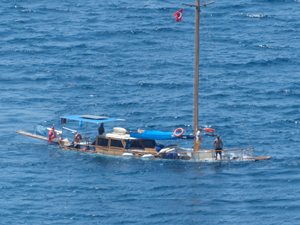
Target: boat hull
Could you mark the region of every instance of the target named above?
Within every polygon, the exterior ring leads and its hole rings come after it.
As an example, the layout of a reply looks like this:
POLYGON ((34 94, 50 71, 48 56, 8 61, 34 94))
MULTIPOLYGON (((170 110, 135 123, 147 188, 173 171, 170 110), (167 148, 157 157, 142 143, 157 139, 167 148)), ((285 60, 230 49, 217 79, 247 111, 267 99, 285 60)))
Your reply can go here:
MULTIPOLYGON (((133 157, 137 157, 141 158, 146 155, 153 155, 153 157, 148 157, 146 158, 159 159, 164 159, 164 154, 159 154, 153 149, 147 149, 147 151, 141 150, 130 150, 119 148, 105 148, 93 145, 81 144, 69 145, 65 145, 61 144, 58 140, 52 140, 52 143, 57 144, 60 148, 69 150, 73 150, 83 152, 94 154, 96 153, 99 154, 113 156, 123 156, 124 153, 132 153, 133 157)), ((184 160, 188 160, 197 162, 214 161, 249 161, 268 160, 273 158, 269 156, 255 157, 249 157, 245 158, 243 157, 229 158, 225 158, 221 160, 219 159, 215 160, 215 150, 202 150, 197 152, 178 153, 179 157, 175 157, 172 159, 184 160)), ((48 138, 41 135, 19 130, 20 131, 15 131, 16 133, 33 138, 49 142, 48 138)), ((248 149, 253 149, 253 147, 249 148, 233 149, 226 149, 221 151, 227 152, 241 150, 239 151, 244 151, 248 149)), ((169 154, 171 153, 164 153, 169 154)))

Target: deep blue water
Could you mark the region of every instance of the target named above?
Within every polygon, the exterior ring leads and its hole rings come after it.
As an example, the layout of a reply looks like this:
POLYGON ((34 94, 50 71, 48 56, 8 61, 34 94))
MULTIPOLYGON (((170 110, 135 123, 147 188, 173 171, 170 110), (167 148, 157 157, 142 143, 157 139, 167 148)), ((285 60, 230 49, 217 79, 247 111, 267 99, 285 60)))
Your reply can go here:
MULTIPOLYGON (((32 131, 35 124, 60 127, 59 115, 94 114, 126 119, 126 129, 155 129, 169 132, 180 126, 191 133, 193 127, 194 27, 194 8, 184 7, 183 22, 176 23, 173 14, 182 7, 180 2, 153 0, 144 8, 147 1, 97 1, 93 0, 79 1, 2 1, 0 5, 0 165, 1 172, 0 187, 0 224, 205 224, 300 224, 300 194, 300 136, 300 97, 300 34, 300 0, 218 1, 202 9, 201 20, 201 47, 199 113, 200 125, 216 128, 227 148, 254 146, 256 156, 270 155, 274 159, 267 161, 235 163, 197 163, 161 160, 125 159, 60 150, 57 146, 15 134, 14 130, 32 131)), ((211 148, 213 139, 204 136, 203 148, 211 148)), ((90 126, 92 136, 96 134, 98 126, 90 126)), ((191 141, 180 141, 183 146, 191 147, 191 141)), ((73 128, 79 129, 78 124, 74 122, 73 128)), ((113 125, 107 125, 106 129, 111 129, 113 125)), ((193 0, 183 2, 193 4, 193 0)))

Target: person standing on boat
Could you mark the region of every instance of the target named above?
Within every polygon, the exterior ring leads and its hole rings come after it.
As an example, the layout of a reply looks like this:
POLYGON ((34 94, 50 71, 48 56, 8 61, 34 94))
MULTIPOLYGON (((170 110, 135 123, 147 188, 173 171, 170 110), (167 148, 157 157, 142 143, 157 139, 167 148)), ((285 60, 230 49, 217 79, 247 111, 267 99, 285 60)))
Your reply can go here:
POLYGON ((216 152, 215 157, 216 161, 217 159, 217 155, 219 154, 220 156, 221 161, 222 159, 222 151, 217 151, 218 150, 222 150, 223 148, 223 143, 221 139, 220 140, 220 135, 217 135, 217 138, 214 140, 213 145, 216 151, 215 154, 216 152))
POLYGON ((202 128, 200 128, 202 127, 198 128, 198 130, 196 134, 196 138, 197 148, 199 152, 202 143, 202 139, 201 134, 202 128))
POLYGON ((101 134, 105 133, 104 125, 102 122, 101 125, 98 129, 99 135, 103 135, 101 134))

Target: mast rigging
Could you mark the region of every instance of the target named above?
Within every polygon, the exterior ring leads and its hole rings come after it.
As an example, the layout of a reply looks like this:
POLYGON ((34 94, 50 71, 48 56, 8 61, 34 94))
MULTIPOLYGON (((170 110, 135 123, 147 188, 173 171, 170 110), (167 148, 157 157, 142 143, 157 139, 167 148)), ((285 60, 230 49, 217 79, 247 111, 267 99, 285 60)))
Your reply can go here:
MULTIPOLYGON (((198 105, 199 85, 199 43, 200 37, 199 39, 200 21, 200 7, 206 6, 214 3, 215 2, 211 2, 200 5, 200 0, 194 0, 196 1, 196 5, 194 5, 182 3, 182 5, 190 6, 191 7, 195 7, 196 18, 195 27, 195 77, 194 96, 194 134, 196 135, 198 128, 198 105)), ((194 139, 194 152, 196 152, 198 151, 198 147, 196 141, 196 139, 194 139)))

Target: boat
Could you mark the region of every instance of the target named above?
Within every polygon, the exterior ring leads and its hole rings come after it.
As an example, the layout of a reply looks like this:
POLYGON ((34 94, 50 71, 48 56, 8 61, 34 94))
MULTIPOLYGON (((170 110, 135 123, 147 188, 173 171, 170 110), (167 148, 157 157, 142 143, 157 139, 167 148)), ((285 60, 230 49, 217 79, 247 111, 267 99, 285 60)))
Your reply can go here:
MULTIPOLYGON (((198 129, 198 109, 199 77, 199 50, 200 8, 215 3, 211 2, 200 5, 200 1, 196 0, 196 5, 181 3, 186 6, 194 7, 196 12, 195 34, 195 73, 194 106, 194 134, 187 134, 181 127, 171 132, 141 130, 131 131, 119 126, 113 127, 113 131, 105 133, 99 129, 99 134, 94 138, 87 137, 87 130, 88 124, 103 124, 115 122, 116 123, 123 122, 124 120, 95 115, 75 115, 61 116, 62 129, 57 131, 54 127, 44 127, 39 125, 35 126, 34 131, 30 132, 19 130, 15 133, 56 144, 62 149, 80 151, 88 153, 124 157, 138 157, 148 159, 161 159, 184 160, 194 161, 198 162, 203 161, 253 161, 270 159, 270 156, 254 157, 254 147, 227 149, 218 150, 219 158, 215 149, 198 149, 195 136, 198 129), (166 146, 157 144, 156 141, 165 140, 176 140, 178 139, 191 139, 194 143, 193 148, 183 148, 177 145, 171 144, 166 146), (65 126, 71 121, 79 122, 81 128, 85 123, 85 133, 83 136, 76 130, 65 126)), ((215 136, 215 130, 210 128, 203 129, 208 135, 215 136)), ((180 19, 183 14, 179 14, 180 19)))

